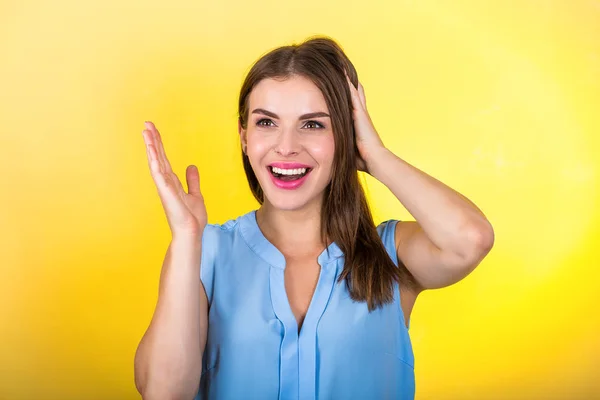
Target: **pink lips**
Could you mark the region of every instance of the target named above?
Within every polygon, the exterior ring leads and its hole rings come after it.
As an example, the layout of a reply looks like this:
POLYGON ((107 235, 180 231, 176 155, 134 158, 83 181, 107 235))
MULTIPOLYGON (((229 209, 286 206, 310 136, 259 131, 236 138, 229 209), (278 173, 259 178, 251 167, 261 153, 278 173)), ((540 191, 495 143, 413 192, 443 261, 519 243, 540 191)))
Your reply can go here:
POLYGON ((269 164, 269 167, 275 167, 285 169, 294 169, 305 168, 310 169, 302 178, 292 181, 284 181, 277 178, 272 174, 270 170, 268 171, 272 181, 276 187, 283 189, 290 190, 296 189, 300 187, 306 180, 312 171, 312 167, 308 165, 300 163, 292 163, 277 162, 269 164))

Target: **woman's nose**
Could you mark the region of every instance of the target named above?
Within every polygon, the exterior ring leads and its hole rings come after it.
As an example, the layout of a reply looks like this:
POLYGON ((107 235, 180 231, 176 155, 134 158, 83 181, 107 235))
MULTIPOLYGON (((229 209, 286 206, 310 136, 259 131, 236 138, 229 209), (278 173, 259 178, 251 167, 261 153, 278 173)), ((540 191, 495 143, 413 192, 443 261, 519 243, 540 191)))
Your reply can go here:
POLYGON ((283 156, 287 156, 291 155, 298 154, 300 150, 300 144, 296 132, 292 129, 286 129, 282 130, 275 147, 275 151, 279 154, 283 156))

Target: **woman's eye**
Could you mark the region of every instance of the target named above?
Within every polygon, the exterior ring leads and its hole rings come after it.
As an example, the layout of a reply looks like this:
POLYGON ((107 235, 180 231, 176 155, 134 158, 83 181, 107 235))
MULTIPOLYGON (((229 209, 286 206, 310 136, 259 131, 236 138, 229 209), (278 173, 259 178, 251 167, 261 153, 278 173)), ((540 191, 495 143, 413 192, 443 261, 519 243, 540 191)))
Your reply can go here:
POLYGON ((324 126, 318 122, 314 121, 309 121, 304 125, 309 129, 317 129, 324 128, 324 126))
POLYGON ((258 123, 255 123, 259 126, 265 126, 263 127, 273 126, 274 124, 272 120, 270 119, 262 119, 256 122, 258 123))

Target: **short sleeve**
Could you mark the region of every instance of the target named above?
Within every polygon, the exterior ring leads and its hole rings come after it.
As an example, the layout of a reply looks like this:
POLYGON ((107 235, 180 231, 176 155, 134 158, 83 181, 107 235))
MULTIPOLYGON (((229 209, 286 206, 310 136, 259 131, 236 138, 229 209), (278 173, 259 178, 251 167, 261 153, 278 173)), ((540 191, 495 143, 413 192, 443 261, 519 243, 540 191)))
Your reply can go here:
POLYGON ((396 249, 395 242, 395 228, 399 220, 390 219, 382 222, 377 226, 377 230, 380 237, 390 257, 396 266, 398 266, 398 262, 396 249))
POLYGON ((211 304, 214 284, 214 270, 216 261, 216 257, 218 253, 219 239, 220 228, 218 224, 207 224, 203 232, 201 254, 200 277, 207 295, 209 304, 211 304))

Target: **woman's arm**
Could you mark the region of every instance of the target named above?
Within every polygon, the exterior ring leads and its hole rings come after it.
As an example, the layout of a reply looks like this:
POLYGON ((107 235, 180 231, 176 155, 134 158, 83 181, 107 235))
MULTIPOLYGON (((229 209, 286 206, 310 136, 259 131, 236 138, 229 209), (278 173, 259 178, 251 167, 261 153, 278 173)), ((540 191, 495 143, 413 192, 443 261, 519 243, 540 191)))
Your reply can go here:
POLYGON ((198 390, 202 368, 202 356, 207 336, 207 299, 200 277, 201 249, 201 239, 190 237, 173 239, 168 248, 161 271, 158 300, 152 320, 138 347, 135 358, 135 384, 142 397, 149 400, 193 399, 198 390))
POLYGON ((411 290, 416 293, 424 289, 440 288, 455 283, 470 273, 480 262, 490 250, 494 241, 494 232, 490 223, 481 211, 468 199, 446 185, 406 162, 398 157, 385 147, 374 127, 367 110, 364 88, 357 82, 356 88, 348 77, 348 83, 353 105, 353 115, 357 147, 359 151, 358 165, 360 169, 368 173, 386 185, 417 221, 399 222, 396 227, 395 243, 398 257, 415 278, 418 287, 411 290))
POLYGON ((369 172, 389 189, 417 221, 400 221, 396 226, 396 247, 398 257, 412 274, 419 285, 418 290, 440 288, 457 282, 469 274, 481 261, 493 246, 494 234, 491 224, 480 210, 468 199, 443 183, 406 162, 384 147, 373 153, 372 162, 368 163, 369 172))
POLYGON ((161 271, 158 299, 152 320, 138 347, 134 360, 135 384, 144 399, 189 399, 194 397, 198 389, 202 368, 202 357, 207 335, 207 297, 200 279, 202 240, 207 223, 207 213, 200 187, 198 168, 191 164, 186 170, 187 192, 172 169, 165 152, 160 134, 152 122, 147 121, 143 133, 151 175, 154 181, 172 233, 172 239, 167 251, 161 271))

